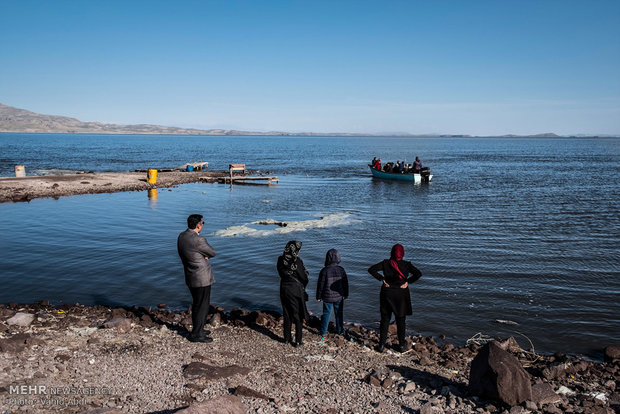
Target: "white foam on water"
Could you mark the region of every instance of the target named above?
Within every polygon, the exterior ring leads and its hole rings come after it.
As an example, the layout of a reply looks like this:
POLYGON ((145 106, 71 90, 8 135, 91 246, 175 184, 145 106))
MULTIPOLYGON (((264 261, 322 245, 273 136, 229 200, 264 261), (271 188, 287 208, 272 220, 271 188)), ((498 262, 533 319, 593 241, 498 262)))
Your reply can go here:
POLYGON ((278 220, 270 219, 260 220, 215 231, 214 235, 222 237, 248 236, 253 237, 261 237, 279 234, 283 234, 306 231, 310 229, 335 227, 350 224, 353 220, 350 213, 334 213, 315 219, 283 222, 278 220), (274 225, 279 227, 271 229, 256 229, 251 225, 274 225))

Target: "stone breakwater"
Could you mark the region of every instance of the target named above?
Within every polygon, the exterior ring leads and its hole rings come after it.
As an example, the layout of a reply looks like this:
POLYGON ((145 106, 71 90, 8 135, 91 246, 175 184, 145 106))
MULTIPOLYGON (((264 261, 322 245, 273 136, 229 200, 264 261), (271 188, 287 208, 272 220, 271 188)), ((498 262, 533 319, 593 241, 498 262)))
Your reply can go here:
POLYGON ((391 327, 391 338, 385 353, 373 351, 379 337, 374 330, 357 324, 348 324, 345 336, 330 334, 324 342, 318 334, 319 319, 312 315, 304 330, 304 345, 296 349, 281 342, 282 318, 279 313, 212 307, 208 327, 214 340, 211 344, 191 343, 185 338, 192 322, 189 311, 169 311, 163 304, 156 308, 67 305, 54 306, 44 301, 29 305, 11 304, 0 306, 0 406, 3 412, 77 412, 104 413, 222 412, 411 413, 526 413, 613 413, 619 410, 620 349, 612 346, 605 348, 605 362, 599 363, 558 354, 543 356, 521 349, 514 339, 485 344, 471 343, 467 346, 455 346, 439 338, 416 336, 407 338, 407 352, 394 352, 395 327, 391 327))
POLYGON ((173 171, 171 172, 159 172, 156 184, 147 183, 146 173, 132 172, 87 173, 83 174, 37 176, 19 177, 0 177, 0 202, 14 201, 12 202, 27 201, 37 198, 56 198, 67 196, 85 194, 110 193, 128 191, 143 191, 152 189, 163 188, 186 183, 198 182, 200 177, 209 177, 215 181, 218 177, 228 176, 226 171, 207 171, 187 172, 173 171))

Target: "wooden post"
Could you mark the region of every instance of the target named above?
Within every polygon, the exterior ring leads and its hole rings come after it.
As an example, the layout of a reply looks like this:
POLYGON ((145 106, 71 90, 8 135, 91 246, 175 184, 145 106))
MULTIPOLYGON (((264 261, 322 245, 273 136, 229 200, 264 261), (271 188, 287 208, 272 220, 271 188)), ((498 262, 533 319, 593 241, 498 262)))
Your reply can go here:
POLYGON ((242 171, 245 176, 245 164, 229 164, 229 170, 231 187, 233 183, 233 172, 236 171, 242 171))

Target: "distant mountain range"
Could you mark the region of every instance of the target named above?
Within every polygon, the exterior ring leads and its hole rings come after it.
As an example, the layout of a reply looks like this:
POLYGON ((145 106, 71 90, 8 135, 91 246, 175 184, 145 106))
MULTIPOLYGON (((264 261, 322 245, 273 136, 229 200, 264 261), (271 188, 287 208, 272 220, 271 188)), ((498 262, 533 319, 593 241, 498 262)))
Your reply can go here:
MULTIPOLYGON (((391 136, 414 137, 471 137, 471 135, 416 134, 396 133, 375 134, 349 133, 321 133, 309 132, 295 133, 276 131, 263 132, 234 130, 215 129, 203 130, 145 124, 126 125, 108 124, 97 122, 84 122, 74 118, 62 116, 39 114, 26 110, 5 105, 0 103, 0 132, 55 133, 121 134, 158 134, 181 135, 249 135, 272 136, 276 135, 285 136, 391 136)), ((534 135, 504 135, 501 137, 558 137, 554 132, 534 135)))

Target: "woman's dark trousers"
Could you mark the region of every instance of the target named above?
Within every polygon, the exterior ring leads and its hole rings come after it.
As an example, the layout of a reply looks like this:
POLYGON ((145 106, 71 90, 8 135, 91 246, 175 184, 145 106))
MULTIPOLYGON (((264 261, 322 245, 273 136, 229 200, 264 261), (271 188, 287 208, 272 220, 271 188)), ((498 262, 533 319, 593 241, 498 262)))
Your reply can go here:
MULTIPOLYGON (((383 309, 381 313, 380 328, 380 335, 379 344, 384 345, 386 344, 388 334, 389 324, 391 317, 392 312, 384 312, 383 309)), ((397 333, 399 345, 405 346, 405 338, 406 322, 405 324, 406 317, 404 316, 402 317, 397 317, 395 318, 397 329, 397 333)))
POLYGON ((292 309, 283 302, 283 334, 285 342, 291 342, 291 329, 293 322, 295 325, 295 342, 300 343, 302 342, 302 335, 303 321, 300 320, 299 315, 299 311, 296 309, 292 309))
POLYGON ((206 335, 203 331, 207 315, 209 310, 210 300, 211 285, 203 287, 189 287, 193 299, 192 308, 192 324, 193 328, 190 335, 194 338, 204 337, 206 335))

